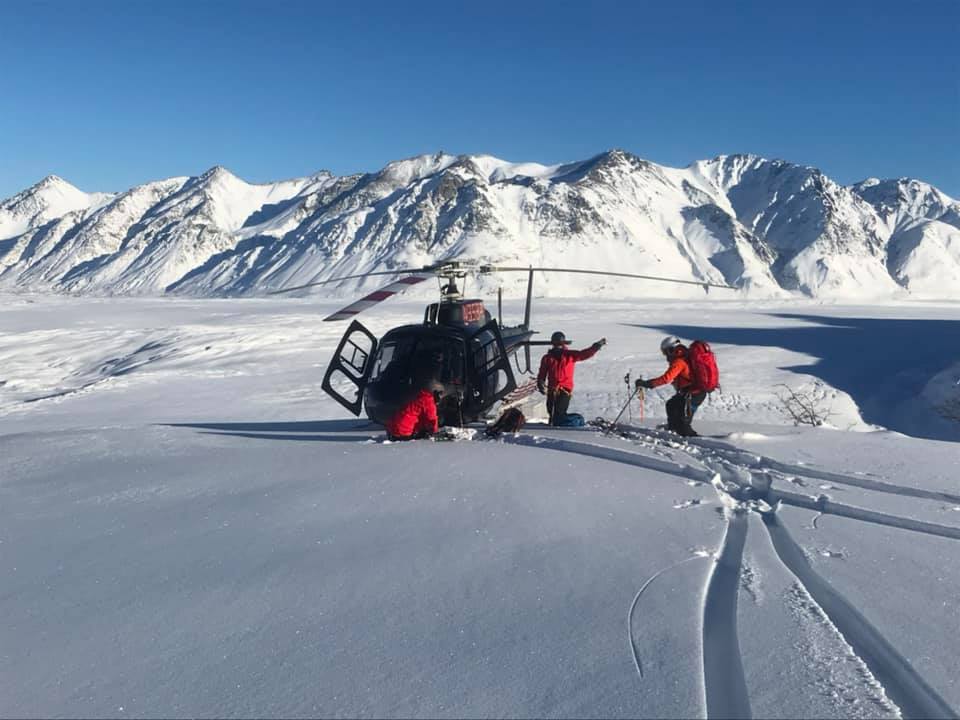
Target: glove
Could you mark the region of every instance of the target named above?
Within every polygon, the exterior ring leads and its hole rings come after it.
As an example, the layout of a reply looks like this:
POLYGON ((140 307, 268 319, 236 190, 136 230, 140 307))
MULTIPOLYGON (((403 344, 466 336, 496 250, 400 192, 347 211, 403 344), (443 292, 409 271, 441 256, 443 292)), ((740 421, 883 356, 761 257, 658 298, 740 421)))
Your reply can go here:
POLYGON ((538 380, 537 385, 537 389, 540 393, 541 394, 546 394, 546 389, 543 382, 538 380))
POLYGON ((603 347, 606 343, 606 338, 601 338, 601 339, 594 343, 593 346, 596 350, 598 350, 603 347))
POLYGON ((654 387, 651 382, 652 381, 642 379, 638 379, 635 384, 636 389, 638 390, 642 388, 647 389, 651 389, 654 387))

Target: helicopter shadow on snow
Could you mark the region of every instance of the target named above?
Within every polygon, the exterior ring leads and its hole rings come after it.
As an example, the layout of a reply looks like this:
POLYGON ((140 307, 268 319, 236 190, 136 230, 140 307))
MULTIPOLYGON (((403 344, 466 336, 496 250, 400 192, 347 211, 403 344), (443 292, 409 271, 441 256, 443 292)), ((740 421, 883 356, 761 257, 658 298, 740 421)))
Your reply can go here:
POLYGON ((167 423, 165 427, 187 428, 198 430, 201 434, 222 435, 257 439, 325 442, 355 442, 368 440, 375 437, 382 428, 372 423, 351 419, 341 420, 247 422, 167 423), (367 431, 372 434, 355 434, 359 431, 367 431))
POLYGON ((934 319, 901 319, 850 317, 788 313, 769 313, 771 317, 811 324, 782 327, 719 327, 665 324, 627 324, 628 326, 654 329, 689 339, 700 338, 712 343, 747 346, 776 347, 812 356, 815 360, 803 365, 786 366, 779 369, 813 376, 850 395, 859 407, 864 421, 917 437, 939 440, 957 440, 957 430, 931 410, 923 411, 909 407, 909 402, 918 397, 930 379, 960 359, 960 320, 934 319))

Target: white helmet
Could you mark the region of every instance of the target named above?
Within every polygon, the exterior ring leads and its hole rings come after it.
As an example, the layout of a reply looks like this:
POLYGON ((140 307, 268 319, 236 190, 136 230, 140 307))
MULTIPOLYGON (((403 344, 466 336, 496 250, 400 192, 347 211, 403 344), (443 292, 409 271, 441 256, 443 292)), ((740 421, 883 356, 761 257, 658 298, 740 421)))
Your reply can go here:
POLYGON ((666 336, 660 344, 660 348, 663 353, 668 353, 672 350, 683 343, 681 341, 677 336, 666 336))

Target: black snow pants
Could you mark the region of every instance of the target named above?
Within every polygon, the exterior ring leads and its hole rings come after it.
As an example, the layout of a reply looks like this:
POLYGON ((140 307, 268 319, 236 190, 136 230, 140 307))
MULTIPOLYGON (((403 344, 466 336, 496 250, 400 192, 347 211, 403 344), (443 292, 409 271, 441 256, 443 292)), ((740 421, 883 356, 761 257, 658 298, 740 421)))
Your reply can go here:
POLYGON ((566 417, 572 395, 572 393, 560 387, 559 389, 549 392, 547 396, 547 408, 549 416, 549 421, 551 425, 559 425, 566 417))
POLYGON ((666 402, 666 408, 668 423, 668 429, 682 436, 697 436, 691 425, 694 414, 706 397, 706 393, 690 393, 679 391, 666 402))

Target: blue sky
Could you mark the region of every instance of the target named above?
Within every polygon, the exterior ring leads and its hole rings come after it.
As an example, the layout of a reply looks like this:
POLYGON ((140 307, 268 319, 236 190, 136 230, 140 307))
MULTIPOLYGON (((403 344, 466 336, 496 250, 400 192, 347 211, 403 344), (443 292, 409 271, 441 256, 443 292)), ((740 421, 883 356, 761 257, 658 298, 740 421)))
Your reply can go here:
POLYGON ((675 167, 722 153, 749 152, 817 166, 844 184, 868 177, 917 176, 960 198, 960 2, 639 2, 308 2, 74 2, 0 2, 0 197, 7 197, 52 172, 87 190, 119 190, 153 178, 196 174, 218 163, 255 182, 307 174, 323 168, 339 173, 375 170, 390 160, 426 152, 489 153, 508 159, 555 162, 584 158, 616 146, 675 167))

